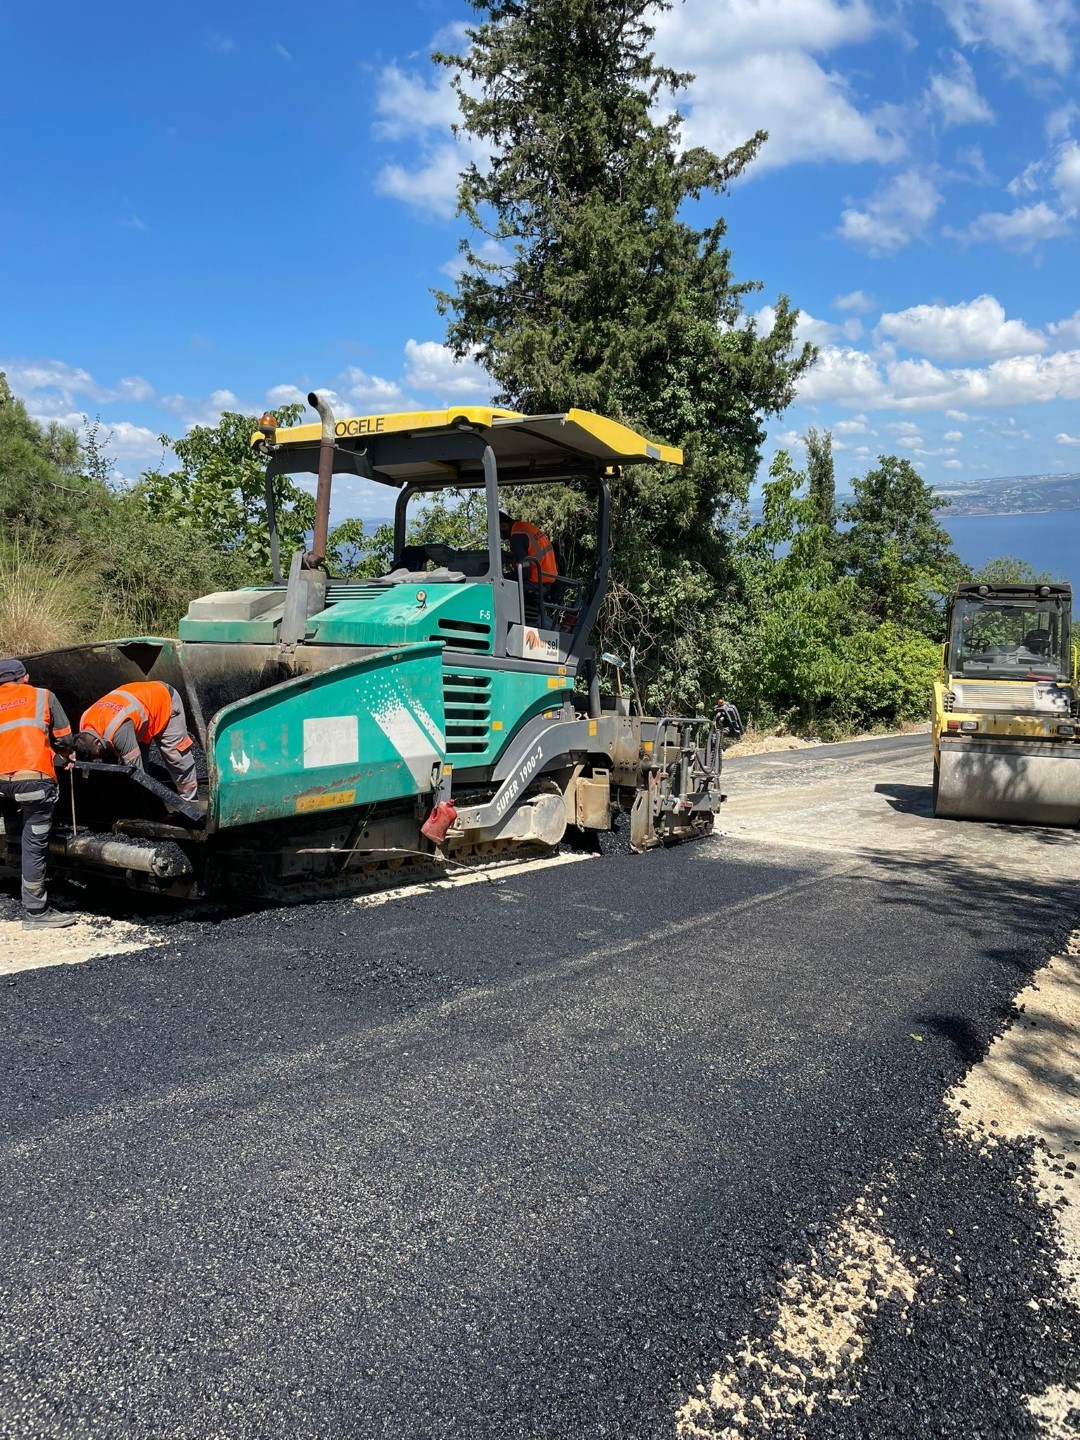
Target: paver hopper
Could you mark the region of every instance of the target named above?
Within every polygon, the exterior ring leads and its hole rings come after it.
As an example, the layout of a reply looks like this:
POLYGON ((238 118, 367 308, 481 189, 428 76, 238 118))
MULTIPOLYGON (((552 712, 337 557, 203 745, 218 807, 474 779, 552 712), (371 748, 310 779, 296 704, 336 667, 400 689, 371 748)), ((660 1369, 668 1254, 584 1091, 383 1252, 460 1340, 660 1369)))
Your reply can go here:
POLYGON ((1080 820, 1080 723, 1077 718, 1076 656, 1071 643, 1071 589, 1065 584, 995 585, 973 583, 960 586, 951 604, 944 679, 935 685, 933 728, 934 762, 934 814, 940 817, 1046 825, 1076 825, 1080 820))
POLYGON ((608 581, 610 493, 625 464, 679 464, 681 454, 585 411, 531 418, 490 407, 334 420, 323 400, 311 396, 321 422, 279 431, 269 415, 253 442, 267 455, 267 512, 275 565, 271 584, 194 600, 176 639, 139 638, 24 657, 33 683, 50 686, 73 716, 109 688, 141 678, 162 679, 181 691, 200 753, 200 805, 185 804, 154 774, 79 762, 73 776, 75 827, 63 792, 53 844, 54 865, 84 877, 122 877, 129 885, 187 897, 224 892, 306 895, 408 866, 447 866, 526 847, 558 845, 568 826, 591 834, 608 830, 622 809, 635 850, 709 831, 720 805, 721 736, 742 729, 733 706, 711 706, 700 714, 649 718, 624 695, 603 695, 591 636, 608 581), (568 573, 541 579, 521 553, 503 553, 498 518, 508 489, 536 485, 571 486, 588 499, 593 518, 568 573), (394 556, 386 575, 357 581, 334 580, 324 566, 333 475, 364 476, 395 494, 394 556), (481 492, 486 533, 470 549, 414 541, 409 507, 447 490, 481 492), (283 472, 319 475, 313 548, 280 568, 272 479, 283 472))

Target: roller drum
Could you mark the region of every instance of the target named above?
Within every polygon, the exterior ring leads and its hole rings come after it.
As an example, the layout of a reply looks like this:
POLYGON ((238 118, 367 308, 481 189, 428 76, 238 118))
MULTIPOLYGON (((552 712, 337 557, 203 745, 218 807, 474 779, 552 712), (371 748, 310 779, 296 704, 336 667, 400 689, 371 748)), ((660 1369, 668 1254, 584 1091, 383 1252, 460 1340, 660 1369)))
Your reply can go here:
POLYGON ((941 740, 940 763, 935 779, 934 813, 937 817, 1052 826, 1076 826, 1080 821, 1080 746, 1069 744, 1011 742, 993 739, 941 740))

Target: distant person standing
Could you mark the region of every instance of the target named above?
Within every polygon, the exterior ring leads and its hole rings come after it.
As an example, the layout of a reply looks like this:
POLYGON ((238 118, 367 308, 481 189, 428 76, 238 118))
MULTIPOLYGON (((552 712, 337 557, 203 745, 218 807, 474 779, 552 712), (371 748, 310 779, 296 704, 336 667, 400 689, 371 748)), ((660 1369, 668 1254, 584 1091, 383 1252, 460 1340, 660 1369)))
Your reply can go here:
POLYGON ((10 819, 21 840, 21 895, 24 929, 64 928, 73 924, 75 917, 49 909, 46 884, 46 868, 50 833, 59 791, 56 779, 57 750, 61 751, 61 765, 67 764, 65 753, 71 749, 71 731, 66 715, 52 691, 33 686, 21 659, 0 659, 0 796, 6 825, 10 819))
POLYGON ((197 781, 192 738, 188 733, 184 707, 179 693, 171 686, 159 681, 132 682, 116 688, 93 704, 81 717, 79 732, 74 741, 75 754, 82 760, 100 761, 112 753, 124 764, 144 768, 143 750, 154 739, 181 799, 195 800, 197 796, 197 781))

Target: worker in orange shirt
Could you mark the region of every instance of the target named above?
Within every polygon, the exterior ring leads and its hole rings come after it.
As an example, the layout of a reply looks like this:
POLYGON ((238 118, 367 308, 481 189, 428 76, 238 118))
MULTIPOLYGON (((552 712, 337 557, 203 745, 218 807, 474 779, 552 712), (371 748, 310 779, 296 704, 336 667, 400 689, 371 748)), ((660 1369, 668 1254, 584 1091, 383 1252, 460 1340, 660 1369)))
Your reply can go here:
POLYGON ((49 909, 46 885, 46 866, 52 821, 59 793, 56 778, 56 764, 66 765, 66 753, 71 747, 71 731, 66 715, 52 691, 31 685, 23 661, 13 658, 0 661, 0 794, 5 820, 21 838, 21 894, 24 930, 62 928, 72 925, 76 917, 49 909))
POLYGON ((499 511, 500 537, 508 545, 514 537, 523 536, 528 544, 523 562, 524 579, 546 588, 557 578, 558 568, 552 540, 537 527, 526 521, 514 520, 506 511, 499 511))
POLYGON ((75 754, 82 760, 101 761, 114 754, 122 764, 143 768, 143 748, 155 739, 162 758, 181 798, 193 800, 197 797, 197 782, 192 739, 188 733, 183 703, 178 692, 171 686, 159 681, 131 682, 113 690, 83 712, 74 742, 75 754))

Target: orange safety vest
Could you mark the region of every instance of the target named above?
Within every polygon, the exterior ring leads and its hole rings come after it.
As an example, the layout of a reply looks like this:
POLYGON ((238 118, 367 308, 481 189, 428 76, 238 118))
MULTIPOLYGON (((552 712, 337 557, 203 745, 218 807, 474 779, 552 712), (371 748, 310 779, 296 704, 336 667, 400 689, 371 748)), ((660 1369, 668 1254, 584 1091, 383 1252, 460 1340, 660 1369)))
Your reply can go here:
POLYGON ((49 736, 51 717, 47 690, 14 681, 0 686, 0 774, 10 774, 20 771, 29 771, 55 779, 54 755, 49 736))
POLYGON ((551 584, 557 576, 558 570, 552 542, 542 531, 528 522, 516 521, 511 528, 511 537, 515 535, 524 535, 528 541, 527 561, 523 563, 523 570, 527 578, 531 578, 536 583, 542 582, 545 587, 551 584))
POLYGON ((144 746, 165 729, 172 714, 172 697, 166 685, 160 682, 134 682, 111 691, 94 704, 82 716, 79 729, 97 734, 106 744, 111 744, 118 729, 127 719, 132 722, 138 742, 144 746))

